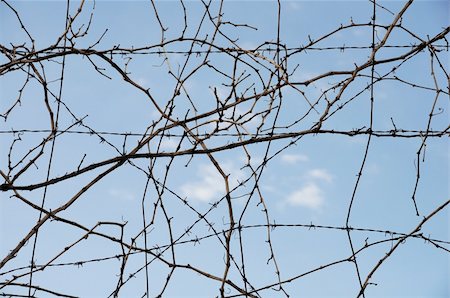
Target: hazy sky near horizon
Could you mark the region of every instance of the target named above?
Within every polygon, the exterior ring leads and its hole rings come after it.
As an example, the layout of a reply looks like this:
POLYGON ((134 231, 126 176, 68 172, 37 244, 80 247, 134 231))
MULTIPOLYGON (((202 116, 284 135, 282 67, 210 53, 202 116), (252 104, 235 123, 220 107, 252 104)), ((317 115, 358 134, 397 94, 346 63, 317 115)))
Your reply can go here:
MULTIPOLYGON (((318 134, 274 141, 269 149, 269 160, 258 183, 270 214, 271 223, 343 227, 367 143, 367 135, 318 134)), ((148 127, 159 119, 159 113, 141 91, 128 84, 108 65, 96 58, 92 58, 110 78, 99 75, 85 56, 67 55, 65 65, 62 98, 67 108, 60 108, 59 129, 65 130, 76 122, 73 114, 97 132, 115 132, 119 135, 104 134, 105 142, 78 124, 56 140, 50 177, 57 177, 77 169, 81 161, 84 166, 121 155, 113 146, 128 152, 134 148, 148 127), (123 133, 135 134, 124 140, 123 133)), ((439 138, 428 138, 416 199, 421 216, 416 216, 412 199, 416 178, 416 154, 422 143, 422 138, 373 137, 353 206, 350 227, 410 233, 422 219, 449 198, 449 135, 439 138)), ((218 276, 224 272, 224 250, 216 236, 196 242, 191 240, 212 234, 209 226, 202 222, 193 226, 191 234, 185 231, 199 216, 183 204, 182 198, 200 213, 206 213, 217 201, 222 202, 206 216, 219 231, 228 227, 224 180, 206 155, 185 156, 174 158, 158 158, 152 170, 158 182, 164 181, 166 166, 171 163, 164 195, 165 208, 172 219, 173 238, 188 241, 176 246, 177 263, 194 265, 218 276)), ((431 109, 436 106, 431 126, 434 131, 444 130, 450 123, 448 85, 443 73, 434 65, 441 91, 436 101, 436 92, 396 80, 434 88, 429 52, 425 50, 403 64, 385 79, 374 85, 373 131, 398 129, 426 131, 431 109)), ((124 237, 128 242, 143 229, 142 213, 149 220, 158 196, 157 190, 145 187, 148 176, 127 163, 103 179, 60 215, 90 228, 99 222, 127 222, 124 237)), ((366 288, 366 297, 449 297, 450 254, 421 239, 409 238, 378 270, 371 281, 378 285, 366 288)), ((94 49, 105 50, 113 47, 134 48, 160 43, 161 31, 150 3, 146 1, 95 1, 87 1, 75 26, 86 24, 93 13, 88 35, 75 41, 74 48, 89 48, 108 29, 94 49)), ((280 40, 288 49, 300 48, 345 24, 371 22, 373 4, 369 1, 281 1, 281 20, 280 40)), ((282 281, 337 260, 351 256, 347 232, 337 229, 298 227, 274 227, 271 237, 282 281)), ((77 266, 54 266, 33 275, 33 282, 37 285, 80 297, 107 297, 115 289, 120 268, 119 257, 77 266)), ((264 43, 277 41, 277 1, 224 1, 222 19, 245 26, 223 26, 224 33, 243 49, 254 50, 264 43)), ((165 47, 166 54, 133 55, 133 59, 115 57, 136 83, 149 90, 156 102, 164 107, 172 96, 177 82, 168 72, 179 73, 187 56, 181 52, 189 48, 190 43, 174 42, 165 47)), ((240 185, 252 175, 247 163, 257 168, 263 161, 268 144, 258 143, 247 147, 247 154, 240 148, 213 153, 229 177, 236 220, 242 215, 242 225, 263 225, 267 223, 258 198, 247 196, 253 184, 240 185)), ((232 60, 226 55, 212 53, 209 58, 211 67, 205 67, 185 80, 184 89, 173 110, 174 117, 194 116, 188 100, 195 102, 198 114, 215 109, 214 91, 223 100, 232 91, 224 78, 213 67, 229 74, 233 69, 232 60)), ((284 284, 284 289, 293 297, 357 297, 359 286, 354 264, 347 261, 284 284)), ((6 121, 0 120, 0 170, 7 171, 9 149, 17 134, 5 133, 11 130, 49 130, 48 114, 43 103, 41 86, 32 80, 22 94, 21 105, 13 110, 6 121)), ((371 48, 340 50, 310 50, 289 56, 290 82, 302 82, 328 71, 352 70, 368 60, 371 48)), ((34 39, 36 51, 54 43, 64 30, 66 1, 9 1, 34 39)), ((369 128, 370 106, 370 69, 366 69, 340 99, 345 105, 324 123, 323 129, 346 131, 369 128)), ((12 197, 12 192, 0 192, 0 259, 4 258, 30 230, 38 220, 38 213, 12 197)), ((278 282, 263 226, 243 230, 247 277, 256 288, 278 282)), ((417 1, 406 11, 401 24, 425 40, 449 26, 449 3, 445 1, 417 1)), ((280 107, 277 132, 302 131, 314 125, 320 113, 311 112, 297 123, 309 106, 299 92, 287 86, 274 104, 280 107)), ((41 228, 37 244, 36 264, 44 264, 60 251, 83 235, 82 231, 52 220, 41 228)), ((162 297, 214 297, 219 295, 220 282, 206 278, 191 271, 178 268, 162 297)), ((112 257, 121 253, 121 247, 92 235, 53 263, 65 263, 112 257)), ((104 168, 47 187, 46 206, 49 211, 59 208, 104 168)), ((317 47, 370 47, 372 35, 371 27, 357 26, 335 33, 317 47)), ((143 253, 130 255, 125 277, 135 274, 121 291, 120 297, 141 297, 147 289, 143 253)), ((0 45, 7 47, 29 42, 14 14, 4 3, 0 3, 0 45)), ((273 122, 273 114, 265 121, 259 113, 268 106, 269 98, 262 98, 253 109, 250 104, 226 111, 223 117, 229 120, 245 114, 241 130, 254 135, 263 121, 273 122)), ((184 27, 182 6, 176 1, 156 1, 160 19, 167 28, 166 41, 179 37, 184 27)), ((13 104, 26 77, 22 71, 0 75, 0 110, 2 114, 13 104)), ((429 238, 447 241, 443 246, 449 248, 449 212, 447 208, 427 222, 421 232, 429 238)), ((361 276, 365 277, 394 244, 392 240, 364 250, 358 257, 361 276)), ((323 111, 326 100, 320 96, 343 77, 332 76, 298 88, 308 97, 318 101, 317 110, 323 111)), ((170 244, 166 222, 160 209, 148 237, 148 248, 170 244)), ((23 132, 11 159, 17 161, 47 136, 48 132, 23 132)), ((35 184, 44 181, 49 160, 47 148, 43 158, 14 184, 19 185, 35 184)), ((406 1, 377 1, 377 22, 389 26, 406 1)), ((163 287, 169 268, 156 261, 149 266, 150 297, 157 295, 163 287)), ((205 7, 198 1, 186 1, 187 23, 186 37, 194 36, 205 7)), ((1 283, 13 276, 6 271, 30 265, 32 247, 31 241, 0 272, 1 283)), ((394 237, 385 233, 354 231, 352 235, 354 247, 394 237)), ((58 94, 61 63, 44 61, 45 72, 51 91, 58 94)), ((170 131, 174 136, 164 136, 159 145, 161 151, 172 152, 178 147, 182 131, 179 127, 170 131)), ((403 31, 394 29, 386 45, 412 45, 420 42, 403 31)), ((249 67, 239 64, 237 71, 250 74, 241 92, 250 86, 260 93, 263 87, 249 67)), ((401 55, 411 49, 388 47, 379 50, 378 59, 401 55)), ((235 140, 225 136, 217 136, 207 141, 208 146, 219 147, 235 140)), ((40 188, 22 194, 39 205, 44 191, 40 188)), ((389 73, 397 63, 375 66, 377 77, 389 73)), ((240 263, 239 239, 237 234, 231 237, 233 254, 240 263)), ((194 70, 205 57, 195 54, 187 65, 188 70, 194 70)), ((0 293, 27 294, 26 288, 7 286, 0 293)), ((268 289, 258 293, 263 297, 283 297, 283 293, 268 289)), ((99 227, 103 233, 120 237, 117 227, 99 227)), ((448 49, 439 53, 444 69, 449 69, 448 49)), ((213 26, 207 22, 198 33, 203 37, 211 34, 213 26)), ((142 152, 155 151, 160 140, 156 138, 142 152)), ((215 44, 232 48, 232 42, 218 37, 215 44)), ((197 133, 210 133, 216 126, 204 124, 197 133)), ((149 160, 137 158, 136 165, 148 170, 149 160)), ((242 282, 236 269, 230 272, 229 280, 242 282)), ((211 12, 218 12, 220 2, 211 3, 211 12)), ((180 149, 190 149, 192 144, 184 139, 180 149)), ((381 28, 376 32, 379 41, 387 30, 381 28)), ((72 16, 80 3, 71 1, 72 16)), ((141 234, 135 242, 143 247, 144 240, 141 234)), ((9 60, 1 53, 0 65, 9 60)), ((17 282, 28 282, 27 276, 17 282)), ((274 58, 267 50, 264 55, 274 58)), ((327 93, 331 99, 336 92, 327 93)), ((163 255, 170 259, 170 251, 163 255)))

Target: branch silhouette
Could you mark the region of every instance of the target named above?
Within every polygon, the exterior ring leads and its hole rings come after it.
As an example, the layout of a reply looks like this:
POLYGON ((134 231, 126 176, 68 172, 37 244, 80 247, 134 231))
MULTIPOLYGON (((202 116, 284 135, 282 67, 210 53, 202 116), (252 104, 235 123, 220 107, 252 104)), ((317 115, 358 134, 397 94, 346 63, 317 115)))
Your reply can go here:
MULTIPOLYGON (((46 38, 36 33, 23 6, 11 1, 1 0, 2 13, 20 29, 14 29, 20 40, 0 41, 0 79, 6 91, 2 95, 0 139, 1 143, 0 192, 6 207, 15 206, 14 215, 28 217, 16 222, 1 221, 9 245, 0 258, 0 295, 15 297, 37 297, 44 295, 79 297, 76 286, 66 290, 48 280, 51 273, 63 276, 68 272, 106 270, 115 274, 103 278, 110 282, 104 296, 166 297, 187 284, 179 284, 181 275, 201 294, 203 285, 210 285, 217 297, 288 297, 302 295, 300 280, 351 263, 354 297, 368 297, 372 285, 383 285, 383 280, 375 280, 375 274, 405 241, 420 242, 437 254, 448 254, 450 241, 421 232, 430 220, 447 210, 449 198, 422 199, 423 177, 431 174, 425 170, 427 145, 450 137, 449 114, 441 100, 449 97, 449 76, 447 67, 449 26, 424 34, 408 24, 415 1, 409 0, 396 10, 370 0, 370 19, 358 22, 346 20, 318 36, 311 23, 311 33, 297 45, 284 42, 287 1, 271 2, 275 34, 258 44, 247 44, 240 39, 261 30, 257 24, 236 21, 226 1, 170 2, 170 8, 177 17, 168 17, 163 3, 151 0, 148 4, 148 22, 157 33, 156 39, 143 35, 129 46, 127 36, 114 35, 114 27, 97 29, 102 6, 94 1, 67 2, 64 7, 64 22, 59 31, 50 29, 46 38), (348 142, 362 142, 361 156, 354 156, 357 178, 347 179, 344 218, 336 224, 306 222, 301 218, 279 218, 276 205, 265 179, 281 157, 292 148, 328 138, 348 142), (398 146, 409 140, 414 168, 407 213, 415 224, 405 231, 394 225, 389 228, 380 217, 376 227, 356 219, 362 200, 363 184, 368 181, 368 160, 379 158, 374 147, 384 139, 398 146), (333 259, 315 259, 313 267, 295 268, 295 255, 287 255, 286 248, 294 245, 288 233, 293 231, 317 235, 326 232, 345 236, 345 254, 333 259), (394 96, 423 96, 429 107, 421 112, 425 122, 412 127, 390 115, 392 104, 380 99, 384 83, 408 92, 394 96), (352 62, 338 67, 331 64, 323 71, 307 73, 303 64, 312 59, 336 58, 352 52, 352 62), (355 44, 349 37, 343 45, 336 45, 337 37, 357 30, 370 32, 370 43, 355 44), (77 98, 94 73, 95 89, 109 99, 77 98), (133 197, 126 208, 116 206, 116 196, 125 201, 132 195, 115 191, 123 186, 135 187, 140 199, 133 197), (143 112, 149 119, 140 119, 139 128, 127 129, 143 112), (424 58, 428 63, 429 72, 417 67, 424 58), (363 101, 366 106, 355 115, 352 109, 363 101), (417 76, 404 75, 409 66, 415 68, 417 76), (371 254, 374 248, 386 250, 384 255, 371 254), (151 83, 141 77, 146 70, 151 76, 151 83), (354 126, 349 128, 338 121, 343 118, 354 126), (119 109, 112 100, 116 97, 123 101, 119 109), (121 218, 125 212, 132 212, 132 217, 121 218), (106 199, 106 207, 95 202, 106 199), (126 91, 115 95, 116 87, 126 91), (203 182, 203 189, 192 190, 203 182), (205 167, 193 165, 201 160, 205 167), (118 124, 104 128, 103 123, 118 124), (96 104, 95 116, 90 114, 96 104)), ((280 177, 275 192, 282 193, 285 187, 280 177)))

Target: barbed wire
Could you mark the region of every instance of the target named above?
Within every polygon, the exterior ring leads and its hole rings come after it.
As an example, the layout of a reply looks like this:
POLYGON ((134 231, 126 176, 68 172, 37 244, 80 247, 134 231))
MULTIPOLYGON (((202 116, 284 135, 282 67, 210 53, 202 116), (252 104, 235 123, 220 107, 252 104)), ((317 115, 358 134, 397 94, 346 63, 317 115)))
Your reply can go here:
MULTIPOLYGON (((375 136, 396 137, 419 138, 424 135, 426 131, 398 129, 388 130, 379 130, 369 131, 364 127, 348 131, 330 130, 321 130, 312 132, 315 134, 343 134, 353 136, 371 134, 375 136)), ((52 132, 52 130, 44 129, 37 130, 29 129, 20 129, 18 130, 0 130, 0 134, 21 134, 32 133, 47 134, 52 132)), ((118 136, 126 137, 125 136, 143 137, 147 136, 146 134, 131 132, 99 131, 95 131, 95 134, 101 135, 118 136)), ((450 126, 444 130, 435 131, 431 130, 427 131, 429 137, 442 137, 450 134, 450 126)), ((94 132, 77 130, 54 130, 56 134, 66 133, 64 134, 76 134, 93 135, 94 132)), ((214 135, 214 137, 219 136, 226 137, 230 136, 234 137, 245 136, 255 136, 250 133, 243 132, 241 133, 218 133, 214 135)), ((167 138, 181 138, 185 136, 181 134, 166 133, 161 135, 167 138)), ((284 133, 259 133, 258 136, 262 137, 273 136, 284 136, 284 133)), ((209 135, 200 133, 198 136, 204 137, 209 135)))

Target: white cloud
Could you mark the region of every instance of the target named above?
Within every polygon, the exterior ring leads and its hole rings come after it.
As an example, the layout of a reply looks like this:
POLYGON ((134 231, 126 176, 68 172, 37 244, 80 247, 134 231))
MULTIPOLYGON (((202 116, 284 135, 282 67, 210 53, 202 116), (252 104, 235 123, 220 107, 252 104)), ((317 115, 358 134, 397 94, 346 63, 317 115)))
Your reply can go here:
POLYGON ((286 203, 292 206, 300 206, 309 208, 315 210, 320 210, 325 203, 325 197, 324 190, 319 186, 321 181, 324 181, 328 183, 332 182, 334 178, 326 169, 318 169, 313 169, 307 172, 305 176, 307 183, 301 187, 290 193, 285 200, 286 203))
POLYGON ((323 192, 315 183, 310 183, 290 194, 287 198, 287 203, 293 206, 301 206, 316 210, 320 209, 324 203, 324 197, 323 192))
POLYGON ((323 169, 313 169, 308 172, 308 177, 313 178, 320 180, 322 180, 328 182, 332 182, 333 178, 333 177, 327 170, 323 169))
POLYGON ((284 154, 282 155, 281 156, 281 160, 283 163, 290 164, 295 164, 299 162, 304 162, 309 160, 308 156, 301 154, 284 154))
MULTIPOLYGON (((207 202, 219 199, 225 194, 225 186, 224 179, 212 164, 204 164, 199 166, 197 177, 200 178, 195 182, 189 182, 182 185, 181 190, 182 194, 189 200, 195 200, 203 202, 207 202)), ((221 165, 225 173, 229 175, 228 179, 230 190, 237 186, 239 181, 243 180, 243 172, 238 169, 231 163, 225 163, 221 165)))

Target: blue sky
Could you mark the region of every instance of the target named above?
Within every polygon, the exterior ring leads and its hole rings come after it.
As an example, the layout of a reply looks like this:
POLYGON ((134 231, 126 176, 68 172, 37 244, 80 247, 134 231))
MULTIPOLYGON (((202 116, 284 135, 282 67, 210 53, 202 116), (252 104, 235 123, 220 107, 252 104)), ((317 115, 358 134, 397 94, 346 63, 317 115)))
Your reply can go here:
MULTIPOLYGON (((367 142, 367 135, 350 136, 330 134, 311 134, 298 139, 285 138, 272 142, 259 186, 270 216, 270 223, 343 227, 367 142)), ((416 176, 416 153, 422 142, 421 138, 372 137, 362 176, 358 186, 349 223, 354 228, 410 233, 424 217, 449 199, 449 134, 442 138, 429 137, 416 196, 420 217, 416 216, 412 198, 416 176)), ((166 190, 162 197, 171 222, 173 238, 189 242, 175 245, 177 264, 190 264, 217 276, 223 275, 225 251, 216 236, 195 242, 191 240, 211 235, 212 231, 204 221, 195 224, 199 215, 183 203, 183 198, 199 213, 206 213, 216 201, 221 202, 205 216, 219 232, 228 226, 224 181, 206 155, 183 155, 174 159, 167 177, 166 190), (191 233, 184 233, 192 225, 191 233)), ((74 115, 95 131, 143 134, 160 114, 143 93, 124 81, 120 75, 97 57, 91 58, 111 79, 101 76, 83 55, 67 55, 62 94, 63 101, 74 115)), ((152 185, 145 191, 147 176, 127 163, 105 177, 59 215, 92 229, 98 222, 127 222, 123 239, 128 243, 136 237, 136 245, 144 247, 142 214, 150 221, 158 193, 152 185), (144 212, 141 204, 145 192, 144 212)), ((449 297, 449 253, 421 239, 408 238, 376 272, 371 281, 379 285, 366 287, 366 297, 449 297)), ((423 51, 403 64, 392 74, 411 85, 390 78, 374 84, 373 130, 388 131, 394 128, 425 131, 437 92, 410 85, 434 88, 429 51, 423 51)), ((246 153, 240 147, 213 154, 229 177, 235 220, 242 214, 242 224, 257 227, 243 229, 242 236, 247 278, 257 288, 278 283, 267 239, 266 219, 258 195, 249 196, 255 181, 251 179, 243 186, 239 184, 251 176, 246 153)), ((107 297, 115 289, 120 268, 120 244, 91 235, 52 263, 58 264, 113 257, 107 260, 86 263, 81 266, 54 266, 33 274, 33 284, 80 297, 107 297)), ((76 40, 75 48, 88 48, 108 29, 96 49, 105 50, 113 47, 136 48, 160 43, 161 32, 150 3, 145 1, 96 1, 87 1, 74 27, 86 24, 92 11, 93 19, 87 35, 76 40)), ((272 228, 270 235, 282 281, 351 255, 347 232, 338 229, 295 227, 272 228)), ((282 1, 280 40, 289 48, 301 47, 343 25, 369 23, 373 5, 368 1, 282 1)), ((118 156, 116 148, 130 152, 142 137, 115 135, 103 135, 107 142, 101 142, 84 127, 75 125, 71 130, 85 133, 65 133, 56 139, 50 177, 57 177, 76 170, 82 159, 84 166, 118 156)), ((223 31, 243 49, 254 50, 263 43, 277 41, 277 3, 273 1, 226 1, 223 6, 223 20, 256 28, 223 25, 223 31)), ((177 82, 168 72, 179 72, 187 56, 173 52, 189 49, 189 42, 173 42, 165 46, 167 61, 159 54, 133 55, 127 67, 131 79, 148 90, 163 108, 173 95, 177 82)), ((212 67, 204 67, 186 80, 173 112, 174 117, 195 116, 188 99, 194 102, 199 114, 215 109, 214 90, 223 101, 231 92, 225 77, 211 68, 230 74, 233 70, 233 59, 226 55, 212 53, 209 58, 212 67)), ((300 121, 310 107, 301 93, 288 86, 282 88, 282 102, 278 96, 273 105, 280 106, 276 133, 296 132, 310 128, 317 121, 325 107, 323 92, 346 77, 332 76, 298 88, 317 106, 300 121)), ((292 297, 357 297, 359 287, 354 263, 343 262, 282 285, 292 297)), ((367 61, 371 49, 321 50, 311 49, 288 57, 289 82, 303 82, 328 71, 352 70, 367 61)), ((49 122, 42 95, 42 86, 32 79, 24 91, 21 102, 0 125, 0 170, 7 172, 8 155, 14 136, 8 130, 49 130, 49 122)), ((66 1, 11 1, 34 40, 38 50, 53 44, 64 30, 66 1)), ((325 121, 322 128, 347 131, 370 126, 370 68, 366 68, 344 93, 340 102, 347 104, 325 121)), ((34 226, 40 214, 13 197, 11 191, 0 193, 0 255, 2 259, 34 226)), ((402 19, 403 26, 424 40, 441 32, 449 23, 449 4, 445 1, 417 1, 412 4, 402 19)), ((35 258, 37 264, 44 264, 85 234, 81 230, 57 221, 49 221, 40 229, 35 258)), ((219 295, 220 282, 207 278, 187 269, 177 268, 163 297, 214 297, 219 295)), ((269 114, 264 125, 260 112, 271 102, 267 96, 256 102, 248 102, 224 113, 224 118, 233 121, 246 114, 239 130, 255 134, 260 124, 267 130, 274 121, 274 111, 269 114)), ((106 168, 102 167, 48 187, 45 207, 49 210, 57 209, 106 168)), ((124 276, 136 275, 121 288, 120 297, 141 297, 146 291, 145 259, 143 253, 134 253, 129 258, 124 276)), ((316 47, 370 46, 372 39, 371 27, 358 26, 339 31, 323 41, 316 47)), ((183 9, 178 1, 156 1, 159 17, 167 28, 165 39, 178 38, 183 30, 183 9)), ((0 2, 0 45, 30 43, 12 11, 0 2)), ((449 125, 448 79, 434 60, 437 83, 443 91, 437 98, 431 129, 444 131, 449 125)), ((26 77, 22 71, 0 75, 0 109, 2 114, 13 104, 26 77)), ((421 232, 429 238, 445 241, 442 245, 449 250, 449 212, 447 207, 426 223, 421 232)), ((357 257, 362 280, 393 246, 395 241, 387 241, 363 250, 357 257)), ((167 223, 160 207, 148 234, 148 248, 169 244, 167 223)), ((30 265, 32 246, 31 240, 15 258, 0 269, 0 280, 4 281, 28 270, 6 271, 30 265)), ((45 180, 49 157, 49 144, 42 158, 16 181, 15 185, 35 184, 45 180)), ((148 266, 150 298, 161 291, 170 268, 155 260, 148 266)), ((244 54, 246 64, 238 64, 237 71, 249 75, 235 92, 244 92, 249 86, 259 93, 264 86, 249 65, 258 65, 244 54)), ((12 160, 17 161, 49 133, 23 133, 14 148, 12 160)), ((199 1, 185 1, 188 16, 185 37, 193 37, 205 8, 199 1)), ((389 26, 394 17, 387 9, 397 14, 406 1, 383 1, 377 11, 377 22, 389 26)), ((389 239, 392 235, 380 232, 352 231, 353 246, 360 249, 365 244, 389 239)), ((44 65, 50 91, 58 93, 61 63, 45 60, 44 65)), ((255 169, 262 163, 268 144, 263 142, 245 146, 255 169)), ((421 43, 403 30, 394 29, 386 45, 408 45, 421 43)), ((170 158, 162 157, 155 160, 153 174, 162 184, 170 158)), ((66 129, 77 120, 62 106, 59 118, 59 129, 66 129)), ((399 56, 410 49, 386 47, 378 52, 377 59, 399 56)), ((176 149, 180 138, 164 136, 159 149, 170 153, 176 149)), ((211 148, 238 141, 235 137, 215 136, 205 142, 211 148)), ((231 236, 231 249, 237 263, 242 266, 238 232, 231 236)), ((199 121, 198 133, 210 133, 215 126, 207 122, 218 118, 214 115, 199 121)), ((44 189, 20 192, 33 203, 40 204, 44 189)), ((102 225, 98 231, 119 238, 121 229, 113 225, 102 225)), ((376 75, 384 75, 401 62, 376 65, 376 75)), ((193 56, 187 65, 186 74, 202 63, 204 56, 193 56)), ((228 278, 240 286, 244 285, 236 267, 232 267, 228 278)), ((7 286, 0 293, 27 294, 27 288, 7 286)), ((139 153, 155 152, 161 138, 156 137, 139 153)), ((212 35, 213 25, 207 21, 198 34, 202 38, 212 35)), ((262 297, 284 297, 282 292, 267 289, 259 292, 262 297)), ((437 53, 444 69, 449 69, 448 50, 437 53)), ((223 47, 233 47, 229 40, 219 36, 214 43, 223 47)), ((134 164, 147 170, 149 159, 135 159, 134 164)), ((191 149, 191 143, 184 138, 180 149, 191 149)), ((125 68, 126 56, 113 58, 125 68)), ((376 36, 381 40, 387 30, 379 28, 376 36)), ((211 12, 218 12, 219 2, 212 2, 211 12)), ((167 132, 178 135, 184 131, 178 127, 167 132)), ((267 67, 274 67, 267 61, 253 57, 267 67)), ((266 80, 270 72, 261 69, 260 74, 266 80)), ((331 90, 326 93, 330 100, 338 93, 331 90)), ((80 2, 71 2, 73 15, 80 2)), ((29 276, 16 280, 27 284, 29 276)), ((1 54, 0 65, 9 61, 1 54)), ((273 59, 273 54, 265 51, 266 58, 273 59)), ((38 297, 47 297, 46 293, 38 292, 38 297)), ((171 261, 170 252, 162 255, 171 261)), ((237 293, 228 289, 227 296, 237 293)), ((237 133, 233 126, 228 132, 237 133)))

